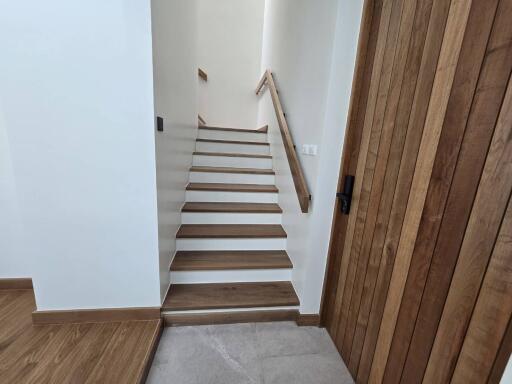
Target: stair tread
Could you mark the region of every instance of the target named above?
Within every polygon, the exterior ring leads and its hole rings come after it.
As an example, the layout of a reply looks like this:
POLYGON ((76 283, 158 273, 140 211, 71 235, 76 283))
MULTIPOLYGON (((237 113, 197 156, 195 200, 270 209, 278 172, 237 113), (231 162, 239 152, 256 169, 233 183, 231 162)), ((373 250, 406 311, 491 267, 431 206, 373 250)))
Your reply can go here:
POLYGON ((199 152, 197 151, 193 153, 193 155, 202 156, 211 156, 232 157, 254 158, 272 159, 271 155, 250 154, 242 153, 235 153, 213 152, 199 152))
POLYGON ((266 134, 267 132, 267 126, 257 129, 248 129, 238 128, 224 127, 212 126, 204 125, 199 127, 199 129, 210 130, 222 131, 233 132, 254 133, 266 134))
POLYGON ((213 270, 253 269, 284 269, 293 267, 286 251, 281 251, 277 250, 275 251, 178 251, 175 256, 171 266, 171 271, 213 270))
POLYGON ((195 140, 198 142, 223 143, 226 144, 252 145, 269 146, 269 143, 267 142, 244 141, 234 140, 230 140, 210 139, 205 139, 199 138, 195 140))
POLYGON ((285 238, 288 236, 281 225, 267 224, 186 224, 180 226, 176 236, 177 239, 192 238, 285 238))
POLYGON ((182 209, 182 212, 220 212, 243 213, 282 213, 282 210, 277 203, 249 203, 227 202, 186 202, 182 209))
POLYGON ((196 182, 187 184, 187 190, 204 191, 214 191, 233 192, 237 192, 276 193, 279 191, 275 185, 251 184, 241 184, 219 183, 194 183, 196 182))
POLYGON ((273 175, 276 173, 271 169, 246 168, 228 167, 223 167, 201 166, 192 166, 190 169, 191 172, 198 172, 221 173, 227 173, 250 174, 256 174, 273 175))
POLYGON ((234 308, 268 307, 281 306, 295 306, 299 305, 299 300, 291 283, 289 282, 258 282, 256 283, 219 283, 197 284, 180 284, 172 285, 162 306, 162 310, 188 310, 211 309, 234 308))

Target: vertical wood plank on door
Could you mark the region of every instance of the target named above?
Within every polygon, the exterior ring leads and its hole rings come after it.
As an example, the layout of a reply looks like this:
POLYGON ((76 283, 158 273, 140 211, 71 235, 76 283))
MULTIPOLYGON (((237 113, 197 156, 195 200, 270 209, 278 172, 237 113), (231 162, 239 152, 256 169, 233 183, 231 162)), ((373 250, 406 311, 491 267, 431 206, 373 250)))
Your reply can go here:
POLYGON ((443 34, 439 31, 444 31, 447 20, 450 4, 450 0, 435 0, 433 4, 414 97, 413 104, 408 124, 408 130, 392 205, 388 227, 379 234, 383 237, 374 239, 374 248, 376 252, 382 252, 381 262, 379 268, 366 332, 357 377, 357 383, 364 383, 368 382, 387 295, 395 258, 414 172, 428 107, 434 81, 438 60, 443 39, 443 34))
POLYGON ((512 83, 509 82, 494 135, 491 144, 484 169, 462 245, 459 257, 427 367, 424 378, 424 383, 437 382, 448 382, 451 378, 464 338, 471 315, 489 259, 512 189, 512 83))
POLYGON ((385 52, 377 97, 377 101, 370 124, 372 125, 364 172, 359 173, 359 178, 362 184, 350 254, 350 261, 346 281, 342 306, 341 318, 339 327, 337 340, 342 346, 342 355, 345 359, 349 359, 350 353, 350 346, 344 343, 344 339, 351 308, 351 300, 356 280, 360 254, 363 241, 363 236, 367 215, 369 208, 370 196, 373 186, 376 163, 381 141, 385 110, 390 90, 391 80, 396 54, 403 10, 403 0, 396 0, 393 5, 387 39, 385 52))
POLYGON ((387 299, 371 370, 369 382, 379 384, 382 380, 401 300, 421 215, 432 170, 433 163, 452 85, 471 4, 471 2, 454 0, 451 5, 435 79, 416 167, 403 226, 387 299))
POLYGON ((508 325, 512 312, 512 199, 508 204, 508 208, 495 245, 485 276, 464 342, 454 373, 451 383, 456 384, 477 384, 486 382, 490 374, 508 325))
POLYGON ((413 0, 404 2, 394 59, 391 72, 390 83, 386 98, 383 102, 382 117, 378 119, 380 124, 382 120, 381 136, 376 156, 373 161, 375 169, 369 193, 369 201, 366 218, 360 240, 361 245, 355 272, 352 294, 349 303, 348 318, 344 336, 342 350, 346 351, 347 360, 350 358, 354 333, 360 305, 362 292, 368 264, 370 250, 378 212, 383 189, 394 129, 394 124, 400 96, 407 58, 417 1, 413 0))
POLYGON ((512 16, 512 2, 501 1, 496 16, 467 126, 439 233, 415 326, 402 376, 402 384, 420 383, 423 377, 448 291, 471 209, 489 146, 512 67, 512 51, 510 44, 512 37, 512 24, 508 21, 512 16))
POLYGON ((426 198, 423 210, 402 300, 385 371, 383 383, 399 383, 411 339, 437 236, 456 164, 459 151, 469 115, 476 87, 493 22, 498 0, 474 2, 470 13, 459 59, 445 117, 426 198))
MULTIPOLYGON (((340 174, 337 191, 341 191, 345 175, 354 175, 356 171, 361 138, 364 122, 364 115, 370 84, 375 52, 380 15, 382 8, 382 0, 365 0, 363 11, 353 83, 346 132, 344 140, 340 174)), ((341 213, 338 199, 335 204, 329 253, 322 306, 322 321, 329 332, 334 338, 339 318, 335 318, 333 313, 337 290, 337 284, 342 265, 343 247, 348 220, 348 216, 341 213)))
MULTIPOLYGON (((375 109, 376 102, 385 50, 393 0, 384 0, 377 37, 378 36, 369 92, 365 115, 358 160, 357 164, 356 175, 361 175, 365 166, 370 137, 371 127, 371 121, 373 121, 373 113, 375 109)), ((341 272, 339 276, 337 288, 337 294, 334 306, 334 317, 341 320, 342 304, 346 280, 352 242, 362 186, 362 177, 356 177, 353 193, 351 210, 352 214, 349 215, 343 251, 341 272)), ((337 341, 340 325, 338 324, 334 333, 333 338, 337 341)), ((341 349, 341 343, 336 343, 340 351, 341 349)))
POLYGON ((417 33, 413 33, 405 68, 405 72, 397 109, 393 120, 394 128, 389 157, 387 163, 386 173, 384 178, 385 182, 379 204, 375 228, 372 238, 369 260, 362 293, 360 305, 355 326, 349 363, 349 369, 355 378, 358 371, 365 334, 368 323, 370 310, 382 254, 382 247, 389 220, 393 198, 394 194, 408 126, 421 60, 424 45, 432 7, 432 0, 419 0, 417 8, 413 29, 417 33))

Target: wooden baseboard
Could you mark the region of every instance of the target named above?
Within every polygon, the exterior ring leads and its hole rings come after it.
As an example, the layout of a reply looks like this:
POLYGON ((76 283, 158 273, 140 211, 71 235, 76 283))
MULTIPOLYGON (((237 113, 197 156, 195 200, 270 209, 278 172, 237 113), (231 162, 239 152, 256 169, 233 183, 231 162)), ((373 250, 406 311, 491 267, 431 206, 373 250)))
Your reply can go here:
POLYGON ((153 335, 150 348, 144 359, 144 364, 143 369, 137 381, 137 384, 144 384, 148 376, 154 357, 156 353, 161 336, 163 332, 163 326, 164 322, 160 318, 158 327, 155 331, 154 335, 153 335))
POLYGON ((296 322, 298 326, 320 326, 320 315, 318 314, 300 314, 297 318, 296 322))
POLYGON ((0 278, 0 290, 8 290, 6 289, 12 290, 33 289, 32 279, 30 278, 0 278))
POLYGON ((130 321, 155 320, 160 319, 160 307, 143 307, 141 308, 125 308, 103 309, 68 310, 46 311, 34 311, 32 314, 32 321, 34 325, 53 324, 76 323, 94 323, 107 322, 130 321))
POLYGON ((260 322, 287 321, 296 321, 298 314, 298 310, 262 310, 260 311, 245 311, 223 312, 198 313, 188 314, 163 314, 164 323, 166 327, 177 326, 204 325, 225 324, 260 322))

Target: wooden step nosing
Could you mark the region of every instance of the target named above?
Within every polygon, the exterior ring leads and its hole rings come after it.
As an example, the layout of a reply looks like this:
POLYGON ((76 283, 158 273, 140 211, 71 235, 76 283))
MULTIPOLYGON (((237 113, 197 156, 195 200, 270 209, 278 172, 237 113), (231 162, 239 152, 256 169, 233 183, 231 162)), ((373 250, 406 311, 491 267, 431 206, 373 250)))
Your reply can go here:
POLYGON ((177 251, 170 266, 170 271, 178 271, 239 270, 274 269, 293 269, 293 264, 286 251, 220 251, 214 250, 212 251, 177 251))
POLYGON ((241 153, 236 153, 214 152, 207 152, 195 151, 192 155, 199 156, 221 157, 229 157, 248 158, 267 159, 271 160, 272 159, 272 155, 251 154, 241 153))
POLYGON ((263 134, 267 134, 267 131, 263 131, 258 129, 247 129, 237 128, 223 127, 213 126, 203 125, 205 126, 201 126, 197 129, 220 131, 230 132, 251 133, 263 134))
POLYGON ((237 174, 246 174, 267 175, 271 175, 269 176, 275 175, 275 171, 271 169, 242 168, 230 167, 220 167, 198 166, 192 166, 189 170, 190 172, 201 173, 214 173, 237 174))
POLYGON ((268 270, 279 269, 277 270, 293 269, 293 265, 291 263, 279 263, 262 265, 234 264, 228 265, 207 265, 209 266, 198 264, 200 265, 194 265, 194 263, 177 265, 171 263, 170 271, 175 272, 200 271, 218 271, 249 270, 268 270))
POLYGON ((220 283, 172 284, 169 290, 162 306, 163 310, 173 311, 206 310, 241 308, 283 307, 296 306, 300 305, 299 299, 291 281, 270 281, 268 282, 240 282, 220 283))
POLYGON ((280 214, 283 212, 279 205, 272 203, 244 203, 228 202, 224 203, 220 202, 187 202, 182 206, 181 212, 192 213, 230 213, 269 214, 280 214), (238 207, 244 205, 249 207, 238 207), (192 208, 189 206, 197 206, 192 208))
POLYGON ((196 141, 198 142, 202 142, 217 143, 224 144, 245 145, 254 145, 265 146, 269 146, 270 144, 266 142, 243 141, 233 140, 227 140, 207 139, 197 138, 196 141))
POLYGON ((199 235, 189 235, 177 234, 176 237, 177 240, 184 239, 243 239, 261 240, 268 239, 286 239, 288 234, 270 235, 258 235, 250 236, 246 234, 242 235, 220 234, 210 234, 206 233, 199 235))
MULTIPOLYGON (((194 183, 196 182, 187 184, 186 190, 191 191, 214 192, 222 192, 245 193, 270 193, 275 194, 280 192, 277 187, 273 186, 273 188, 264 189, 258 188, 251 189, 244 186, 244 188, 240 187, 236 188, 220 187, 215 188, 213 187, 209 187, 203 188, 191 186, 191 184, 213 184, 217 185, 222 183, 194 183)), ((239 185, 237 184, 225 184, 228 185, 239 185)))

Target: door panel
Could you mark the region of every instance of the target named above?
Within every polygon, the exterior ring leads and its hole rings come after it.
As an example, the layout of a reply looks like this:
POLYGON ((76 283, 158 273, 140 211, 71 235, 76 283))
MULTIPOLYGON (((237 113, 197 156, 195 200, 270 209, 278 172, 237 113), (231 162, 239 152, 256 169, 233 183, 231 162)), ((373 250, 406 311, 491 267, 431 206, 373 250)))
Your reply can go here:
POLYGON ((350 216, 335 212, 322 317, 323 321, 357 383, 443 383, 458 380, 472 382, 462 369, 476 356, 484 360, 486 378, 495 376, 494 360, 505 354, 502 341, 509 332, 510 308, 495 314, 494 319, 501 331, 473 355, 470 343, 482 342, 476 330, 480 327, 491 329, 493 318, 482 315, 484 303, 478 299, 482 280, 491 282, 485 294, 492 298, 492 282, 512 280, 510 260, 493 250, 512 189, 512 160, 506 155, 512 130, 505 93, 512 68, 512 27, 511 0, 388 0, 376 1, 368 0, 365 5, 347 134, 340 183, 348 172, 355 172, 355 185, 350 216), (477 228, 483 222, 490 228, 487 239, 477 237, 477 228), (490 202, 490 180, 497 189, 499 201, 490 202))

